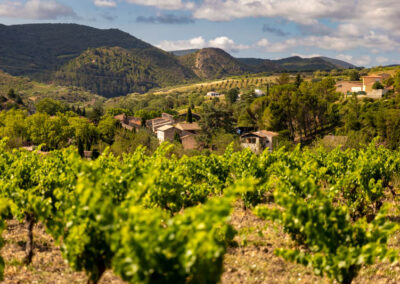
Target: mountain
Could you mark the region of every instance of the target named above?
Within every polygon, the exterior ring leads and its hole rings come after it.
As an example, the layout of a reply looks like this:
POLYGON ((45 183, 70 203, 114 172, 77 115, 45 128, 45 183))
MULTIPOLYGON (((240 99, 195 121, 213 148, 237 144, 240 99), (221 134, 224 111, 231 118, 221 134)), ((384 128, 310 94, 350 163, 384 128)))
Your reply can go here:
POLYGON ((238 60, 243 64, 249 66, 251 71, 258 72, 301 72, 321 70, 344 69, 355 68, 356 66, 346 62, 330 58, 324 57, 302 58, 298 56, 295 56, 277 60, 260 59, 250 58, 239 58, 238 60))
POLYGON ((122 95, 121 90, 128 93, 137 91, 144 92, 153 87, 184 82, 197 77, 193 72, 180 64, 174 55, 159 49, 128 34, 116 29, 103 30, 75 24, 27 24, 29 25, 0 26, 0 69, 12 75, 25 75, 43 81, 50 81, 55 80, 60 84, 71 84, 83 87, 107 97, 122 95), (120 48, 102 54, 102 50, 97 57, 103 55, 112 56, 103 60, 95 60, 96 64, 101 64, 100 69, 96 69, 94 65, 90 67, 87 60, 96 55, 92 49, 104 48, 109 49, 115 47, 120 48), (127 67, 128 62, 136 64, 131 69, 128 76, 123 74, 127 67), (113 65, 110 73, 107 63, 113 65), (117 86, 120 82, 126 83, 123 87, 117 86), (80 77, 85 71, 85 79, 80 77), (107 85, 116 87, 104 87, 107 85))
POLYGON ((234 58, 223 50, 215 48, 207 48, 199 50, 195 49, 172 51, 171 53, 177 56, 182 64, 193 70, 200 78, 217 78, 228 74, 237 76, 238 70, 250 73, 275 72, 301 72, 321 70, 343 69, 356 68, 356 66, 341 60, 325 57, 302 58, 298 56, 289 57, 277 60, 262 59, 256 58, 234 58))
POLYGON ((237 59, 242 65, 244 69, 251 73, 273 72, 282 72, 287 71, 278 63, 277 63, 273 60, 266 59, 250 58, 237 58, 237 59))
POLYGON ((319 57, 322 58, 324 60, 329 62, 333 64, 338 68, 336 69, 349 69, 356 68, 358 67, 352 64, 341 60, 325 57, 319 57))
POLYGON ((186 50, 181 50, 173 51, 169 52, 176 56, 181 56, 191 54, 196 52, 200 50, 201 49, 188 49, 186 50))
POLYGON ((192 70, 199 77, 203 79, 209 79, 220 78, 225 76, 234 75, 238 75, 242 74, 247 71, 238 60, 233 57, 222 49, 214 48, 204 48, 193 53, 189 53, 185 55, 177 57, 181 64, 192 70))
POLYGON ((304 71, 327 70, 352 67, 353 65, 337 60, 323 57, 307 58, 294 57, 278 60, 274 60, 250 58, 235 58, 221 49, 213 48, 196 49, 172 52, 167 52, 153 46, 129 34, 117 29, 100 29, 74 24, 28 24, 10 26, 0 25, 0 69, 14 76, 25 76, 32 80, 66 86, 77 86, 105 97, 113 97, 135 92, 143 93, 153 88, 196 81, 203 79, 214 79, 247 73, 304 71))

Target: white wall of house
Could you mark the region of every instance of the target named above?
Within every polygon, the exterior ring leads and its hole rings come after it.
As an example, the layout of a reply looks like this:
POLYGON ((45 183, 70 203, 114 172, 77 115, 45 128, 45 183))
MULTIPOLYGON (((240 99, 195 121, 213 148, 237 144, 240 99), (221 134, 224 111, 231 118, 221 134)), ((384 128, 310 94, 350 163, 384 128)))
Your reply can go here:
POLYGON ((165 132, 163 131, 157 131, 157 136, 158 140, 162 142, 165 141, 165 132))
POLYGON ((361 92, 363 88, 361 87, 352 87, 351 90, 351 92, 357 92, 355 93, 360 92, 361 92))

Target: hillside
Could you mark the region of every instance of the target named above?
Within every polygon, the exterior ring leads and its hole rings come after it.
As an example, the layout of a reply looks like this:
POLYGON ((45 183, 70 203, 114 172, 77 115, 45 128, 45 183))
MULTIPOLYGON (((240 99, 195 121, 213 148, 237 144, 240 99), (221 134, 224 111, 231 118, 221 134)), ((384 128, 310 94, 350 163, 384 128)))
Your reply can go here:
POLYGON ((47 75, 72 59, 76 57, 89 48, 109 46, 119 46, 125 48, 141 49, 152 48, 152 46, 126 33, 116 29, 102 30, 90 27, 74 24, 24 24, 26 25, 0 26, 0 37, 2 40, 0 47, 0 69, 13 75, 35 75, 39 77, 47 75))
POLYGON ((31 107, 36 102, 44 98, 52 98, 77 106, 86 106, 94 104, 97 101, 102 101, 105 99, 81 88, 70 86, 61 86, 54 84, 46 84, 37 82, 24 77, 15 77, 0 70, 0 99, 2 102, 3 107, 8 104, 12 104, 19 100, 18 97, 22 99, 23 103, 26 107, 31 107), (8 93, 10 89, 14 89, 17 96, 14 98, 9 98, 8 93))
POLYGON ((179 57, 179 60, 181 64, 193 70, 196 75, 201 78, 206 79, 222 78, 223 76, 238 75, 242 74, 247 71, 236 59, 226 52, 221 49, 215 48, 205 48, 196 52, 187 54, 179 57))
POLYGON ((55 82, 59 85, 70 86, 77 86, 105 97, 113 97, 135 92, 144 93, 151 89, 185 83, 197 82, 201 79, 218 79, 229 76, 241 75, 247 73, 286 72, 325 70, 348 68, 354 66, 345 62, 324 57, 306 58, 294 57, 278 60, 274 60, 250 58, 235 58, 221 49, 215 48, 206 48, 199 50, 187 50, 172 52, 167 52, 157 48, 125 32, 115 29, 104 30, 75 24, 28 24, 10 26, 0 25, 0 69, 14 76, 25 76, 33 80, 45 83, 55 82))
POLYGON ((265 59, 251 58, 237 58, 237 59, 248 72, 252 73, 273 72, 282 72, 287 71, 281 65, 272 60, 265 59))
POLYGON ((322 70, 342 69, 355 68, 356 66, 346 62, 340 60, 324 57, 302 58, 298 56, 292 56, 294 57, 285 58, 277 60, 260 59, 252 58, 238 58, 238 61, 248 66, 250 71, 257 72, 300 72, 322 70))
POLYGON ((30 25, 0 26, 0 37, 2 41, 0 48, 0 69, 13 75, 25 75, 41 81, 50 81, 55 78, 53 73, 57 72, 56 79, 59 84, 71 84, 84 87, 89 90, 96 91, 107 97, 121 95, 121 89, 129 91, 146 91, 150 87, 180 82, 196 77, 192 71, 180 65, 177 59, 172 55, 119 30, 114 29, 104 30, 73 24, 28 24, 30 25), (102 69, 113 69, 116 73, 107 75, 106 80, 97 80, 104 75, 90 68, 74 68, 74 65, 79 66, 87 64, 84 58, 88 55, 87 49, 100 48, 118 47, 128 51, 136 60, 130 59, 126 61, 126 52, 122 54, 122 64, 129 62, 135 62, 134 70, 143 70, 137 73, 131 73, 128 86, 117 86, 123 79, 120 74, 125 71, 124 67, 116 71, 118 51, 106 53, 112 58, 105 59, 102 69), (90 80, 95 80, 96 86, 106 83, 116 87, 110 87, 105 91, 101 88, 94 88, 90 80), (78 78, 83 70, 87 71, 87 78, 78 82, 73 78, 78 78), (114 66, 107 67, 103 66, 109 62, 114 66), (70 74, 77 69, 77 74, 70 74), (69 74, 63 75, 59 73, 68 72, 69 74), (117 76, 120 80, 114 80, 117 76), (147 72, 152 73, 142 75, 147 72))
POLYGON ((54 78, 56 83, 69 85, 80 86, 106 97, 113 97, 135 92, 143 93, 153 88, 179 83, 195 77, 193 72, 177 65, 174 58, 164 57, 157 54, 151 54, 154 50, 144 50, 135 52, 131 50, 118 47, 111 47, 109 48, 102 48, 90 49, 86 51, 78 57, 72 60, 55 73, 54 78))
POLYGON ((332 58, 324 57, 302 58, 298 56, 274 60, 255 58, 234 58, 223 50, 216 48, 205 48, 200 50, 193 49, 189 50, 173 51, 171 53, 177 56, 182 64, 190 68, 200 77, 210 79, 221 78, 227 75, 237 75, 245 72, 252 73, 275 72, 301 72, 321 70, 343 69, 356 68, 356 66, 346 62, 332 58))

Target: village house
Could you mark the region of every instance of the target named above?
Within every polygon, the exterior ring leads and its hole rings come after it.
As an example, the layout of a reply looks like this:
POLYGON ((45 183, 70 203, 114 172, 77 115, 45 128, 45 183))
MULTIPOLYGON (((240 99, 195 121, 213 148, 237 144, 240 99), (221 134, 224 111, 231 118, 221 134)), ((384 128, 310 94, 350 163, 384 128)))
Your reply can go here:
POLYGON ((383 80, 391 75, 385 74, 381 74, 377 75, 363 76, 361 81, 339 81, 336 85, 337 91, 348 95, 355 93, 361 94, 362 93, 370 98, 377 99, 381 98, 385 95, 388 90, 386 89, 373 89, 374 84, 377 82, 383 84, 383 80))
POLYGON ((171 125, 166 125, 159 127, 157 130, 157 137, 160 142, 168 141, 172 141, 174 139, 175 135, 175 132, 176 134, 178 130, 173 126, 171 125))
POLYGON ((201 128, 197 122, 190 123, 186 122, 182 122, 175 125, 175 128, 178 129, 183 147, 185 150, 194 149, 198 149, 199 145, 196 139, 196 136, 200 133, 202 129, 201 128))
POLYGON ((278 133, 264 130, 259 131, 246 133, 241 136, 241 145, 243 148, 247 148, 254 152, 258 154, 263 152, 266 148, 269 148, 269 151, 273 151, 277 141, 278 133))
POLYGON ((157 133, 157 130, 161 127, 167 125, 173 125, 175 122, 175 120, 173 116, 169 114, 165 113, 162 113, 162 116, 158 118, 156 118, 149 120, 146 121, 146 127, 150 129, 155 133, 157 133))
POLYGON ((212 98, 219 97, 222 95, 217 92, 213 91, 210 92, 209 91, 206 95, 206 97, 212 98))
POLYGON ((360 81, 339 81, 336 85, 336 90, 339 92, 346 94, 353 93, 357 93, 362 91, 363 87, 363 83, 360 81))
POLYGON ((134 128, 138 129, 139 128, 142 126, 142 119, 140 118, 135 117, 131 116, 126 116, 125 114, 122 114, 114 116, 114 119, 120 121, 122 127, 128 130, 133 131, 134 128))
POLYGON ((254 91, 254 95, 257 97, 260 97, 265 96, 265 92, 263 92, 263 91, 259 89, 255 89, 254 91))

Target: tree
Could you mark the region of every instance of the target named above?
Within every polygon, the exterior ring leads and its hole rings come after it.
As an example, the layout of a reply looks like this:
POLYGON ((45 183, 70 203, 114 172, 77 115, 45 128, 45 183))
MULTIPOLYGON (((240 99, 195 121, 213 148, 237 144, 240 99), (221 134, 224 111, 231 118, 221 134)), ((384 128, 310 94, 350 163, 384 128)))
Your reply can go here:
POLYGON ((237 88, 233 88, 229 90, 226 96, 227 101, 228 101, 232 104, 236 102, 238 98, 239 94, 239 88, 235 87, 237 88))
POLYGON ((7 93, 9 99, 15 99, 16 97, 16 93, 14 89, 12 88, 8 91, 8 95, 7 93))
POLYGON ((278 78, 276 78, 276 83, 279 85, 284 85, 289 83, 290 82, 290 78, 289 74, 285 73, 281 73, 283 74, 280 74, 278 78))
POLYGON ((298 74, 296 75, 295 84, 298 89, 303 81, 303 79, 302 79, 300 74, 298 74))
POLYGON ((359 81, 360 79, 360 75, 358 71, 356 70, 351 70, 349 74, 350 80, 351 81, 359 81))
POLYGON ((114 138, 117 128, 117 122, 113 117, 109 116, 105 116, 105 117, 101 119, 98 125, 98 130, 102 140, 110 145, 114 142, 114 138))
POLYGON ((373 84, 372 88, 373 90, 384 89, 384 86, 378 81, 377 81, 373 84))
POLYGON ((232 111, 223 106, 215 104, 204 104, 202 114, 202 118, 200 121, 200 125, 208 137, 211 137, 215 133, 221 129, 228 133, 232 133, 233 127, 234 119, 232 115, 232 111))
POLYGON ((67 111, 68 109, 69 108, 60 102, 50 98, 46 98, 41 100, 35 105, 36 107, 36 111, 38 112, 45 113, 51 116, 53 116, 60 112, 62 113, 67 111))
POLYGON ((186 118, 186 122, 191 123, 193 122, 192 111, 190 107, 189 106, 186 118))
POLYGON ((96 124, 98 124, 101 119, 102 115, 103 117, 104 111, 102 105, 99 103, 94 106, 93 109, 89 115, 89 119, 96 124))

